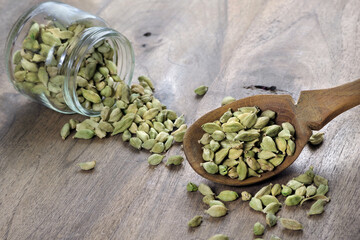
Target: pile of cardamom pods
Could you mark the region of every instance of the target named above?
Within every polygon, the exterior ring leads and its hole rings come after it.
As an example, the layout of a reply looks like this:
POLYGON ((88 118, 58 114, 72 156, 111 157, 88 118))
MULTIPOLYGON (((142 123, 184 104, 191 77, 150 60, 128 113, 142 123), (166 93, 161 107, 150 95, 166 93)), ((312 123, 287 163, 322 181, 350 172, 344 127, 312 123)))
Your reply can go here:
MULTIPOLYGON (((305 202, 311 200, 315 200, 308 212, 308 216, 317 215, 324 212, 324 206, 331 200, 326 195, 329 189, 328 184, 328 180, 314 173, 312 166, 306 172, 292 179, 286 185, 274 184, 270 184, 261 188, 254 196, 245 191, 241 192, 241 197, 242 201, 249 201, 249 205, 253 210, 265 213, 265 222, 270 228, 276 225, 279 219, 282 226, 287 229, 294 230, 303 230, 302 224, 296 220, 282 217, 280 218, 276 216, 277 212, 281 209, 283 204, 279 201, 278 196, 285 197, 284 203, 287 207, 291 207, 301 205, 305 202)), ((240 196, 236 191, 224 190, 216 196, 210 187, 204 184, 197 185, 191 182, 187 184, 187 191, 192 192, 199 191, 203 196, 203 202, 210 207, 204 212, 213 217, 220 217, 224 216, 228 213, 228 209, 223 202, 228 202, 237 200, 240 196)), ((259 222, 255 222, 253 229, 254 235, 259 236, 263 235, 266 228, 259 222)), ((199 227, 203 220, 203 216, 197 215, 188 222, 188 227, 199 227)), ((209 239, 228 239, 226 235, 218 234, 209 239)), ((281 240, 276 236, 269 238, 275 240, 281 240)))
MULTIPOLYGON (((13 56, 15 86, 29 94, 37 95, 44 94, 49 101, 59 109, 67 109, 64 99, 63 94, 63 88, 65 77, 58 68, 59 61, 62 61, 66 54, 70 54, 80 35, 87 27, 81 24, 74 24, 66 28, 50 20, 47 25, 39 24, 34 22, 30 28, 27 35, 23 41, 21 50, 17 50, 13 56)), ((126 84, 118 77, 116 64, 113 62, 114 50, 107 40, 99 41, 99 42, 90 49, 85 56, 77 75, 76 82, 77 86, 76 91, 79 101, 84 108, 100 111, 105 106, 112 107, 117 99, 124 89, 126 84), (115 89, 116 82, 118 83, 115 89)))
POLYGON ((261 111, 257 106, 252 107, 242 107, 233 112, 231 108, 222 115, 220 119, 213 122, 203 124, 202 128, 205 132, 199 142, 203 145, 203 152, 202 157, 205 162, 201 164, 205 171, 211 174, 217 174, 226 175, 232 178, 242 180, 252 176, 259 177, 265 171, 273 171, 274 168, 282 163, 287 154, 289 156, 294 155, 295 147, 294 137, 295 133, 295 129, 289 122, 285 122, 280 125, 275 124, 275 120, 276 112, 269 110, 261 111))
MULTIPOLYGON (((146 149, 155 154, 159 154, 167 151, 172 146, 174 142, 182 142, 187 128, 185 123, 185 119, 183 115, 179 116, 173 111, 166 108, 158 99, 153 96, 153 84, 149 78, 142 76, 138 79, 141 84, 133 84, 129 89, 129 94, 121 95, 121 99, 116 100, 115 106, 112 108, 106 106, 102 108, 100 117, 91 117, 79 123, 72 119, 63 126, 60 133, 63 139, 67 137, 72 129, 77 130, 73 138, 90 139, 95 136, 103 139, 109 133, 113 136, 122 133, 122 141, 129 141, 130 145, 137 149, 146 149)), ((156 165, 161 156, 154 155, 149 160, 149 164, 156 165)))

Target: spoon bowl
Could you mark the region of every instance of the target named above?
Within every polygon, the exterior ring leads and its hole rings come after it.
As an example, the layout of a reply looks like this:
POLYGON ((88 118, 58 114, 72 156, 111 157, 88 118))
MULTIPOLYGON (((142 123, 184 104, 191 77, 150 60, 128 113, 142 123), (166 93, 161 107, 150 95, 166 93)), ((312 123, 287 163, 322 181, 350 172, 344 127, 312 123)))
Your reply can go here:
POLYGON ((235 186, 244 186, 254 184, 263 181, 276 175, 284 170, 288 167, 297 159, 312 133, 312 130, 319 130, 331 120, 341 113, 351 108, 360 104, 360 79, 331 89, 307 91, 301 92, 297 105, 290 95, 258 95, 241 99, 211 111, 201 117, 189 127, 185 134, 183 144, 186 157, 193 169, 200 175, 214 182, 226 185, 235 186), (295 153, 291 156, 286 156, 283 162, 272 171, 262 173, 260 177, 250 177, 242 181, 218 174, 208 174, 199 163, 204 162, 202 158, 202 146, 198 141, 205 132, 200 128, 203 124, 217 120, 230 108, 234 111, 241 107, 254 106, 259 107, 261 111, 267 110, 271 110, 277 113, 276 120, 276 124, 280 125, 284 122, 290 122, 295 128, 295 138, 296 148, 295 153))

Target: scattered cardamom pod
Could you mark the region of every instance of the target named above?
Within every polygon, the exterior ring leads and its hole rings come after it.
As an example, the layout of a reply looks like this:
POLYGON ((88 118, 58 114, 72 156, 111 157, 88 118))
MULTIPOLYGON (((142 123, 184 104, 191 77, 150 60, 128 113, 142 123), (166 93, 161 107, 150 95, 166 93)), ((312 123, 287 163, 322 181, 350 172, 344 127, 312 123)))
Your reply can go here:
POLYGON ((212 217, 221 217, 226 215, 228 210, 226 207, 219 205, 214 205, 209 208, 209 209, 204 212, 208 214, 212 217))
POLYGON ((153 155, 149 156, 148 161, 149 164, 154 166, 158 165, 163 161, 161 160, 165 157, 164 155, 156 154, 151 154, 153 155))
POLYGON ((313 203, 308 213, 309 217, 311 215, 316 215, 320 214, 324 212, 324 207, 328 201, 327 201, 323 199, 321 199, 317 200, 314 204, 313 203))
POLYGON ((200 86, 194 90, 195 94, 199 95, 200 96, 206 95, 204 94, 207 92, 208 88, 207 86, 202 85, 200 86))
POLYGON ((208 239, 209 240, 229 240, 229 237, 223 234, 217 234, 213 236, 208 239))
POLYGON ((80 163, 78 164, 81 169, 84 170, 90 170, 94 168, 96 164, 96 161, 88 161, 90 162, 86 162, 80 163))
POLYGON ((292 230, 302 230, 303 228, 302 224, 295 220, 286 218, 280 218, 280 222, 284 228, 292 230))
POLYGON ((309 142, 313 145, 318 145, 322 143, 324 139, 324 133, 320 132, 318 132, 314 134, 309 138, 309 142))
POLYGON ((208 185, 201 183, 198 187, 199 192, 203 195, 205 196, 208 195, 215 195, 214 193, 208 185))
POLYGON ((194 217, 188 222, 188 226, 193 228, 196 227, 200 226, 202 222, 203 217, 198 215, 194 217))
POLYGON ((191 182, 188 183, 186 188, 188 192, 196 192, 198 189, 197 185, 191 182))
POLYGON ((167 161, 166 164, 167 165, 181 165, 182 161, 183 163, 184 158, 182 156, 178 155, 173 155, 175 156, 170 156, 167 161))
POLYGON ((269 227, 274 227, 272 226, 276 225, 277 221, 277 217, 272 213, 267 213, 266 216, 266 222, 269 227))
POLYGON ((236 192, 228 190, 223 190, 225 191, 221 191, 217 197, 216 195, 216 198, 222 201, 232 201, 236 200, 239 196, 236 192))
POLYGON ((253 231, 254 235, 259 236, 264 234, 265 227, 259 222, 257 222, 254 224, 253 231))
POLYGON ((250 193, 245 191, 241 192, 241 197, 242 201, 249 201, 252 197, 250 193))

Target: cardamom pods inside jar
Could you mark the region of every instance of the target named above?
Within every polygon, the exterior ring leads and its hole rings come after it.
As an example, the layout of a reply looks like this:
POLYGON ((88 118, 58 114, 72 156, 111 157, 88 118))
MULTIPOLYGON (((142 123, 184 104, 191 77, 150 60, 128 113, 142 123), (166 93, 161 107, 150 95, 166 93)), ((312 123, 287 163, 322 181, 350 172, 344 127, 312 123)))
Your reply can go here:
POLYGON ((45 2, 33 7, 20 17, 12 28, 8 36, 5 53, 7 75, 11 82, 18 91, 36 101, 56 111, 66 114, 77 113, 88 116, 99 116, 103 106, 112 107, 116 101, 129 94, 129 86, 132 79, 134 68, 134 53, 131 43, 124 35, 109 27, 103 19, 68 5, 57 2, 45 2))

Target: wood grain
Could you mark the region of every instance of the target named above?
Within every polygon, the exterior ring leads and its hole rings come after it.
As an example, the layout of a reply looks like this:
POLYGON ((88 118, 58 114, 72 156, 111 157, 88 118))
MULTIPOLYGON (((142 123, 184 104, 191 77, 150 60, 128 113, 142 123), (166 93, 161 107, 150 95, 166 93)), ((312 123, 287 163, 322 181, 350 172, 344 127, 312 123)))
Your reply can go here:
MULTIPOLYGON (((217 192, 227 189, 253 192, 270 182, 284 183, 312 165, 317 173, 329 179, 331 200, 322 216, 307 218, 306 212, 310 205, 296 208, 283 207, 278 216, 294 218, 303 223, 305 230, 298 232, 285 231, 279 226, 266 230, 264 240, 274 234, 284 239, 359 239, 360 211, 356 203, 360 197, 359 184, 360 108, 356 107, 338 116, 324 127, 325 142, 317 148, 306 146, 295 163, 279 175, 261 184, 242 188, 228 187, 207 181, 195 173, 186 161, 181 167, 149 167, 146 161, 148 153, 135 151, 121 141, 121 137, 113 137, 101 140, 61 140, 59 133, 61 126, 71 117, 82 120, 82 116, 67 116, 57 113, 29 100, 15 91, 6 78, 3 61, 1 61, 0 120, 0 239, 207 239, 215 233, 225 233, 233 239, 253 239, 252 226, 257 221, 265 223, 264 216, 249 209, 248 204, 238 201, 227 204, 230 214, 218 220, 204 215, 204 223, 198 229, 189 229, 185 223, 195 215, 202 214, 206 207, 199 193, 187 193, 185 189, 187 182, 207 183, 217 192), (94 159, 98 161, 97 169, 88 173, 79 172, 76 163, 94 159)), ((221 99, 228 95, 240 98, 261 94, 288 94, 297 99, 301 91, 334 87, 360 78, 360 14, 360 2, 355 0, 323 1, 263 1, 259 0, 229 1, 170 1, 110 0, 70 1, 65 2, 101 17, 132 41, 136 56, 135 76, 142 74, 148 75, 154 80, 156 89, 155 95, 170 108, 185 114, 189 125, 205 113, 220 106, 221 99), (193 89, 202 84, 209 86, 209 92, 202 98, 194 97, 193 89), (270 92, 255 88, 255 85, 276 86, 276 91, 270 92), (148 32, 152 35, 147 37, 143 35, 148 32)), ((0 0, 0 43, 4 46, 7 33, 19 15, 39 0, 23 1, 0 0)), ((177 145, 168 154, 182 154, 181 146, 177 145)))

